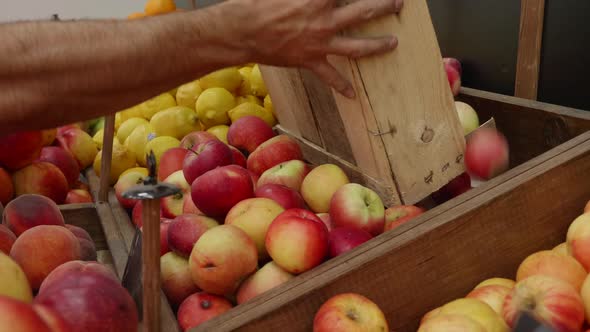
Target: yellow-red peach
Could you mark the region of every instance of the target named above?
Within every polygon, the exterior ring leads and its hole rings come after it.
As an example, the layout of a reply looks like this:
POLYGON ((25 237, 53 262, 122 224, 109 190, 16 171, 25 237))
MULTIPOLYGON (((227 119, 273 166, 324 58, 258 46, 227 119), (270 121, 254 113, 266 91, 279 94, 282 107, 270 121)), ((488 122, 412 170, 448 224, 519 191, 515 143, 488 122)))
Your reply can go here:
POLYGON ((16 240, 16 236, 9 228, 2 224, 0 224, 0 252, 2 252, 6 254, 9 254, 11 249, 13 245, 16 240))
POLYGON ((31 194, 27 194, 18 197, 11 201, 4 209, 3 222, 17 237, 27 230, 36 226, 43 225, 53 225, 64 226, 64 219, 56 203, 50 199, 44 196, 31 194))
POLYGON ((0 295, 0 331, 13 332, 54 332, 36 312, 31 304, 18 300, 0 295))
POLYGON ((33 162, 32 164, 13 173, 13 180, 16 196, 20 196, 26 194, 37 194, 45 196, 53 200, 58 204, 62 204, 67 196, 68 190, 68 182, 64 175, 58 167, 53 164, 46 162, 33 162))

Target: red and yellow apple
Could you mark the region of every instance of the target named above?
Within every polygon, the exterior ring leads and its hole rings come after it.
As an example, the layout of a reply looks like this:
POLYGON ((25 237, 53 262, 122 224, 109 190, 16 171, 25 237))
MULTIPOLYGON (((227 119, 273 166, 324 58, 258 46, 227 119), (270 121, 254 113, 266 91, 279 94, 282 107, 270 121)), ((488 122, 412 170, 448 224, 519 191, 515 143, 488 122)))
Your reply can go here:
POLYGON ((186 214, 182 214, 172 220, 168 229, 168 234, 167 238, 170 249, 182 257, 189 257, 195 244, 202 235, 208 230, 219 225, 217 221, 208 217, 202 215, 186 214))
POLYGON ((265 264, 264 266, 249 277, 241 284, 236 295, 237 303, 240 304, 245 302, 261 294, 286 282, 294 277, 294 276, 281 268, 275 263, 271 261, 265 264))
POLYGON ((240 166, 244 168, 247 168, 247 159, 242 152, 241 152, 236 148, 230 145, 229 146, 233 156, 233 164, 240 166))
POLYGON ((347 226, 343 227, 338 227, 333 229, 329 234, 329 257, 335 257, 345 253, 366 242, 373 238, 371 234, 359 228, 347 226))
POLYGON ((93 201, 92 195, 86 190, 80 189, 73 189, 69 191, 68 192, 64 201, 64 204, 69 204, 88 203, 92 203, 93 201))
POLYGON ((477 299, 489 305, 494 311, 500 315, 502 315, 503 311, 503 306, 506 296, 510 293, 512 289, 501 285, 489 285, 477 288, 466 295, 466 298, 472 298, 477 299))
POLYGON ((362 295, 354 293, 342 293, 334 296, 324 302, 316 313, 313 322, 313 332, 341 332, 364 331, 389 331, 389 326, 384 314, 377 304, 366 297, 362 295))
POLYGON ((49 146, 53 144, 56 138, 57 134, 57 128, 51 128, 49 129, 45 129, 41 131, 42 133, 42 142, 43 146, 49 146))
POLYGON ((5 205, 9 203, 13 198, 15 193, 14 186, 12 182, 12 179, 9 173, 4 169, 0 167, 0 204, 5 205))
POLYGON ((525 259, 520 265, 517 271, 516 280, 518 282, 534 275, 543 275, 553 277, 568 283, 579 291, 587 275, 586 271, 580 263, 570 256, 562 255, 551 250, 544 250, 532 254, 525 259))
POLYGON ((182 209, 183 214, 189 214, 204 215, 195 205, 192 199, 191 195, 185 195, 183 203, 183 211, 182 209))
POLYGON ((31 303, 33 299, 33 293, 25 273, 21 267, 10 257, 6 254, 0 252, 0 297, 10 297, 24 302, 31 303))
POLYGON ((157 175, 159 181, 164 181, 168 176, 177 171, 183 169, 183 163, 186 156, 189 151, 188 149, 181 147, 174 147, 164 152, 160 158, 160 161, 158 165, 158 170, 157 175))
POLYGON ((275 136, 275 134, 271 127, 264 121, 258 117, 254 116, 244 116, 232 123, 227 134, 228 143, 238 149, 251 153, 253 152, 262 144, 275 136))
POLYGON ((482 326, 485 327, 488 332, 508 332, 509 330, 501 315, 497 314, 489 305, 477 299, 471 298, 462 298, 450 302, 444 305, 438 310, 431 315, 428 319, 424 320, 424 324, 441 315, 463 315, 473 320, 482 326))
POLYGON ((567 250, 567 243, 565 242, 562 243, 554 247, 552 250, 557 253, 565 255, 569 255, 568 251, 567 250))
POLYGON ((486 328, 476 321, 466 316, 458 314, 447 314, 443 315, 439 315, 420 325, 418 332, 446 332, 450 331, 457 332, 487 332, 486 328))
POLYGON ((89 134, 78 128, 71 128, 60 134, 58 134, 57 139, 60 146, 70 152, 74 157, 78 163, 80 170, 83 170, 92 165, 98 153, 98 149, 95 142, 89 134))
POLYGON ((580 294, 584 305, 586 318, 587 321, 590 320, 590 275, 588 275, 585 280, 582 286, 580 294))
POLYGON ((13 173, 13 181, 15 189, 15 194, 18 196, 26 194, 37 194, 45 196, 51 199, 58 204, 62 204, 67 196, 69 186, 67 180, 64 175, 58 167, 48 162, 33 162, 32 164, 13 173))
POLYGON ((496 278, 490 278, 483 281, 476 285, 474 288, 475 289, 486 286, 491 285, 498 285, 506 287, 512 289, 516 283, 515 281, 507 278, 494 277, 496 278))
POLYGON ((36 312, 31 304, 18 300, 0 295, 0 331, 13 332, 62 332, 60 331, 53 331, 36 312))
POLYGON ((139 185, 143 184, 145 178, 145 174, 141 172, 137 171, 131 171, 121 175, 118 180, 114 186, 115 195, 121 206, 127 209, 132 209, 137 202, 137 200, 123 197, 123 194, 132 188, 139 185))
POLYGON ((400 205, 389 208, 385 211, 385 231, 389 231, 394 229, 409 221, 425 212, 425 209, 412 205, 400 205))
POLYGON ((73 187, 78 179, 80 175, 80 170, 78 164, 74 158, 69 152, 64 149, 60 147, 52 146, 47 146, 42 149, 39 158, 36 160, 52 163, 60 169, 64 175, 68 183, 69 187, 73 187))
POLYGON ((307 204, 314 213, 325 213, 329 212, 331 199, 335 192, 343 186, 350 182, 347 176, 341 168, 333 164, 324 164, 316 167, 310 171, 301 184, 301 194, 307 204))
POLYGON ((332 231, 334 227, 331 220, 329 213, 319 213, 317 215, 327 228, 328 232, 330 232, 332 231))
POLYGON ((199 177, 205 173, 218 167, 234 164, 233 155, 228 145, 218 140, 211 140, 200 144, 192 150, 189 150, 184 160, 182 169, 185 178, 188 183, 191 184, 199 177))
POLYGON ((51 332, 67 332, 71 331, 69 324, 61 316, 61 315, 51 308, 43 305, 38 305, 34 304, 33 308, 42 320, 46 323, 49 328, 51 332))
POLYGON ((257 175, 262 175, 267 170, 283 162, 291 160, 303 160, 302 150, 296 141, 288 136, 284 135, 280 135, 272 138, 259 145, 249 156, 247 160, 248 169, 255 173, 257 175))
POLYGON ((257 186, 262 186, 268 184, 277 184, 286 186, 298 192, 300 191, 302 182, 311 169, 309 165, 300 160, 290 160, 279 164, 266 170, 260 177, 257 183, 257 186))
POLYGON ((258 186, 254 193, 256 197, 272 199, 280 205, 285 209, 299 208, 302 209, 306 208, 305 202, 301 196, 298 192, 292 189, 282 185, 276 184, 265 184, 267 185, 258 186))
POLYGON ((197 131, 188 134, 182 139, 180 143, 180 147, 187 149, 192 149, 196 147, 200 144, 212 140, 219 140, 216 136, 208 132, 204 131, 197 131))
POLYGON ((385 224, 385 209, 381 199, 376 192, 364 186, 354 183, 350 183, 343 186, 335 192, 331 200, 329 211, 332 223, 336 227, 352 227, 361 229, 369 233, 374 236, 381 234, 384 230, 385 224))
POLYGON ((43 144, 42 131, 27 131, 25 132, 19 132, 14 134, 6 135, 0 137, 0 165, 11 171, 15 171, 24 167, 30 164, 39 157, 43 144))
POLYGON ((192 279, 188 263, 188 259, 181 256, 173 252, 169 252, 160 257, 161 271, 161 276, 162 288, 169 302, 176 308, 189 296, 199 290, 192 279))
POLYGON ((216 317, 230 310, 233 306, 226 298, 203 292, 199 292, 192 295, 185 299, 179 307, 177 316, 179 325, 183 332, 187 331, 200 325, 207 321, 216 317))
MULTIPOLYGON (((171 251, 170 246, 169 248, 168 233, 169 227, 174 219, 162 218, 160 220, 160 257, 171 251)), ((141 229, 140 227, 141 231, 143 231, 142 227, 141 229)))
POLYGON ((590 213, 585 213, 574 220, 570 225, 567 232, 566 240, 568 253, 573 256, 576 260, 582 264, 587 271, 590 271, 590 213))
POLYGON ((172 184, 180 188, 180 192, 174 195, 162 198, 161 203, 161 207, 163 216, 167 218, 174 218, 178 216, 182 215, 183 211, 184 200, 185 196, 190 196, 191 187, 186 180, 182 170, 180 170, 173 173, 169 176, 162 182, 172 184))
POLYGON ((469 174, 484 180, 488 180, 502 173, 509 168, 509 147, 506 138, 500 133, 493 129, 483 129, 483 128, 473 133, 467 141, 465 152, 465 165, 469 174))
POLYGON ((11 201, 4 209, 3 222, 18 237, 27 230, 40 225, 55 225, 64 226, 64 219, 56 203, 44 196, 27 194, 18 197, 11 201))

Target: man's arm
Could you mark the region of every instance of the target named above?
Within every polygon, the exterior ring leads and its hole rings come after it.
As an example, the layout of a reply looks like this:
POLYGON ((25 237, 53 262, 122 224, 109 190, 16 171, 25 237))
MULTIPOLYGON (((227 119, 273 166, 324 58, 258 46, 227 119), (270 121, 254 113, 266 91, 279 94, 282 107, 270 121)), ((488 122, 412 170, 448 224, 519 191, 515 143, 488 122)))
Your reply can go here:
POLYGON ((300 66, 309 68, 341 93, 352 96, 351 87, 326 60, 326 55, 335 54, 357 57, 393 49, 398 42, 391 36, 382 38, 357 40, 338 36, 340 29, 400 10, 401 0, 360 0, 349 5, 337 8, 334 0, 231 0, 202 10, 178 13, 130 21, 27 22, 0 25, 0 39, 3 45, 0 61, 0 135, 22 130, 47 128, 92 118, 124 109, 191 80, 223 67, 253 62, 284 66, 300 66))

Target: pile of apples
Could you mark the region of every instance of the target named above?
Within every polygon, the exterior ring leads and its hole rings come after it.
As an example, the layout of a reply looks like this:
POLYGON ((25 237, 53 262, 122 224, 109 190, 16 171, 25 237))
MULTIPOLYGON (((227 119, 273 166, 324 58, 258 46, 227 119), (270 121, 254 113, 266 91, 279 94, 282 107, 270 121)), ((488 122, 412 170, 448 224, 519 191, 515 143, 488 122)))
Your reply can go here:
POLYGON ((121 285, 115 273, 108 267, 97 262, 97 254, 94 242, 88 233, 82 228, 65 223, 57 204, 47 197, 33 194, 26 194, 16 198, 8 203, 3 213, 3 222, 0 227, 0 331, 39 332, 59 332, 82 331, 93 332, 106 331, 138 331, 138 315, 136 306, 129 293, 121 285))
POLYGON ((565 241, 551 250, 544 250, 529 255, 519 266, 514 280, 503 278, 493 278, 483 281, 463 298, 455 300, 432 310, 422 317, 419 332, 449 331, 507 331, 513 326, 520 312, 525 311, 531 312, 558 332, 589 330, 586 322, 590 317, 590 257, 587 253, 590 246, 590 202, 587 203, 583 213, 570 224, 565 241))

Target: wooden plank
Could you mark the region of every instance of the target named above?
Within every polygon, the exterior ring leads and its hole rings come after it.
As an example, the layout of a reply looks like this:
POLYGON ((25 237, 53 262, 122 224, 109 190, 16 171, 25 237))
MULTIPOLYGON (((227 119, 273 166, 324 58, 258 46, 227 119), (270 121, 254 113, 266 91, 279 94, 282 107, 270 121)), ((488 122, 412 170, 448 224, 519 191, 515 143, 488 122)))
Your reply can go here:
POLYGON ((424 313, 453 299, 464 296, 477 282, 490 277, 513 277, 520 262, 531 253, 538 250, 551 248, 565 239, 565 234, 571 221, 581 213, 584 205, 590 196, 590 182, 586 179, 590 169, 590 133, 586 133, 520 166, 461 196, 453 202, 447 202, 402 226, 360 246, 355 250, 334 259, 307 273, 298 276, 289 283, 271 290, 218 318, 201 325, 196 331, 257 331, 277 329, 284 331, 298 331, 311 330, 313 318, 320 305, 331 296, 344 292, 356 292, 369 297, 383 309, 393 331, 415 331, 419 320, 424 313))
POLYGON ((101 169, 100 174, 104 174, 100 180, 100 186, 99 190, 98 199, 100 201, 106 202, 108 199, 108 192, 110 185, 109 180, 110 182, 110 173, 112 156, 114 135, 115 119, 115 115, 113 114, 105 117, 105 125, 103 137, 103 148, 101 152, 102 156, 101 163, 101 169))
POLYGON ((535 100, 537 99, 537 95, 539 79, 539 72, 544 22, 545 6, 545 0, 521 0, 521 14, 519 34, 519 38, 515 85, 515 96, 535 100))
POLYGON ((59 208, 67 224, 69 224, 80 227, 87 231, 94 241, 97 251, 104 250, 108 250, 107 242, 94 203, 85 203, 83 204, 76 204, 60 205, 59 208))
POLYGON ((135 226, 130 219, 127 213, 119 203, 116 197, 115 191, 111 189, 109 193, 109 202, 113 215, 118 222, 118 226, 121 234, 124 240, 127 251, 131 251, 131 246, 135 232, 135 226))

